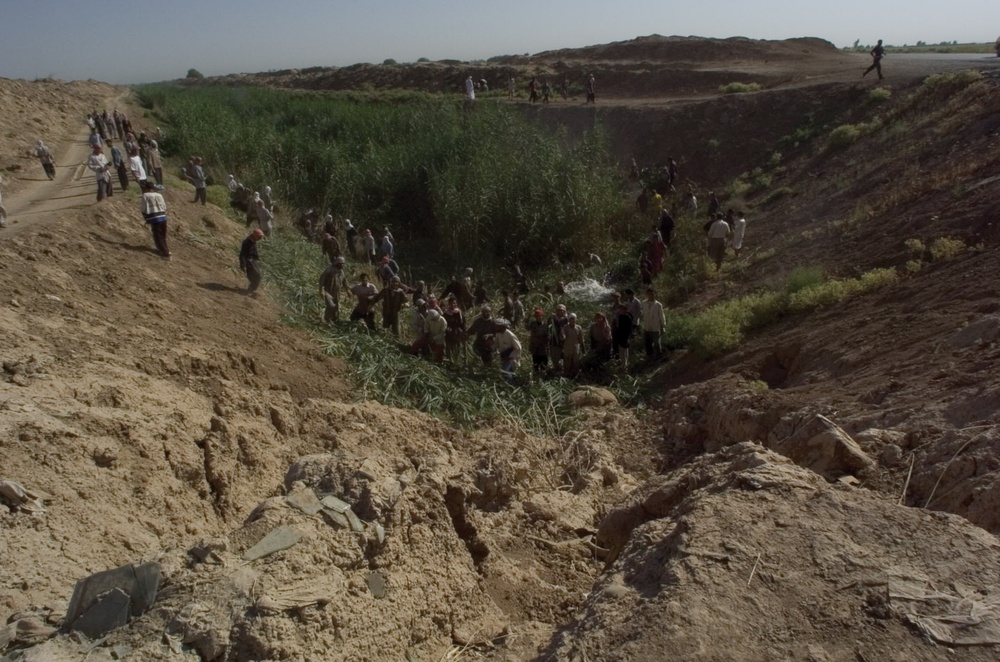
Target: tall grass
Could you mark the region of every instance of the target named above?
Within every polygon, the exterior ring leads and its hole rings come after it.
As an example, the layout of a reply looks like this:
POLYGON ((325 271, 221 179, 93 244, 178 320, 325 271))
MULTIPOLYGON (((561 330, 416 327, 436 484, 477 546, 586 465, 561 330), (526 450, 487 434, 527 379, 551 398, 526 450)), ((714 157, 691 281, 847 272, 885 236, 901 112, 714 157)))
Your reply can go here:
POLYGON ((608 234, 608 220, 620 217, 625 209, 616 171, 600 131, 595 129, 575 144, 532 123, 505 105, 483 102, 471 108, 444 98, 414 97, 377 101, 249 88, 147 86, 138 89, 144 104, 162 115, 169 130, 163 148, 174 155, 201 154, 219 179, 228 171, 255 188, 270 184, 278 198, 302 208, 313 207, 360 222, 363 227, 390 225, 397 236, 432 238, 440 261, 452 266, 518 263, 528 267, 585 256, 590 247, 608 234))
MULTIPOLYGON (((407 353, 406 346, 385 334, 368 332, 362 325, 345 322, 335 325, 321 323, 322 310, 317 295, 319 273, 327 265, 314 244, 281 230, 261 246, 266 280, 276 287, 286 311, 285 321, 310 332, 324 352, 345 359, 359 398, 376 400, 386 405, 416 409, 466 427, 493 422, 504 422, 531 432, 548 435, 560 435, 572 429, 579 420, 567 404, 567 395, 578 387, 576 381, 560 378, 541 380, 530 379, 530 361, 525 343, 525 358, 518 385, 511 385, 501 379, 496 365, 489 369, 470 355, 467 360, 439 365, 407 353)), ((609 387, 624 404, 636 404, 641 400, 646 383, 636 378, 619 375, 609 387)))

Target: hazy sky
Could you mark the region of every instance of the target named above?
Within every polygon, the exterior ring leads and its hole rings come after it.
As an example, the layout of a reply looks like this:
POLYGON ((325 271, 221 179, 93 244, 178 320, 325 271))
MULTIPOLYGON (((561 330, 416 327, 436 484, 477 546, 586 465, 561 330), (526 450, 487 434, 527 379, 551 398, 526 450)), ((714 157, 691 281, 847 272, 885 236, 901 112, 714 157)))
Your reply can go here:
POLYGON ((65 79, 95 79, 118 83, 148 82, 183 77, 190 67, 209 75, 313 66, 339 66, 362 62, 379 63, 388 58, 406 63, 421 58, 470 60, 619 41, 649 34, 767 39, 811 36, 824 38, 839 46, 875 42, 879 37, 894 45, 924 41, 992 42, 1000 32, 1000 4, 995 0, 645 0, 611 2, 603 0, 213 0, 169 0, 154 3, 141 0, 0 0, 0 77, 29 79, 48 76, 65 79))

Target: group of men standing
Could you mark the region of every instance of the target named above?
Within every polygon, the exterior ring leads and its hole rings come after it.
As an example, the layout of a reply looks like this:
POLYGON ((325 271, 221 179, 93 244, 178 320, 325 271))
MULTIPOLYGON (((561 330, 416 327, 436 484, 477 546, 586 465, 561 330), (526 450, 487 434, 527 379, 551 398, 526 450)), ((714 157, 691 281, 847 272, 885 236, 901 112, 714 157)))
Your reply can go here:
MULTIPOLYGON (((600 364, 617 358, 625 368, 629 363, 629 349, 635 337, 641 333, 647 356, 653 358, 662 355, 661 339, 665 325, 665 313, 652 288, 647 289, 645 300, 639 301, 630 289, 615 297, 609 312, 596 312, 591 324, 582 326, 564 304, 558 304, 548 317, 542 308, 535 309, 530 317, 526 315, 518 291, 504 292, 496 317, 482 281, 473 281, 474 271, 471 267, 450 279, 437 298, 423 280, 411 286, 402 282, 393 255, 380 244, 381 254, 375 280, 364 270, 353 284, 347 276, 347 257, 340 253, 336 226, 329 215, 322 244, 329 263, 319 278, 319 293, 324 305, 323 320, 329 324, 341 321, 342 299, 354 302, 348 318, 351 322, 362 321, 370 331, 376 330, 376 314, 381 309, 382 329, 398 339, 402 334, 401 319, 405 308, 411 307, 409 350, 439 362, 460 360, 471 351, 485 365, 490 365, 499 357, 501 373, 512 382, 521 362, 522 344, 518 329, 526 334, 534 374, 561 375, 572 378, 579 374, 585 360, 600 364)), ((261 234, 256 230, 244 243, 244 252, 251 258, 261 234)), ((352 256, 362 262, 368 262, 367 250, 363 256, 352 256)))

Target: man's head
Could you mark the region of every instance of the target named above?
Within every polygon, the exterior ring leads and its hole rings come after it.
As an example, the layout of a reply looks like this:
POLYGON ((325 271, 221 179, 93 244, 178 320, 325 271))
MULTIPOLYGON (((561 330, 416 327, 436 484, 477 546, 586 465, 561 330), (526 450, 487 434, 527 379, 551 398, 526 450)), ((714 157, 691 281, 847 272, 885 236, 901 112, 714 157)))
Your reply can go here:
POLYGON ((555 316, 561 318, 566 316, 567 310, 566 306, 562 304, 557 304, 555 311, 555 316))
POLYGON ((653 288, 649 286, 646 290, 646 294, 647 300, 651 301, 655 301, 655 292, 653 288))
POLYGON ((368 283, 368 274, 366 273, 361 273, 359 277, 359 280, 362 285, 367 285, 368 283))
POLYGON ((568 322, 570 326, 575 326, 577 317, 578 316, 574 313, 570 313, 568 316, 568 322))
POLYGON ((255 242, 263 238, 264 234, 262 230, 258 228, 253 231, 250 236, 250 239, 255 242))
POLYGON ((102 150, 102 148, 100 144, 94 144, 92 147, 94 155, 95 154, 100 154, 102 150))
POLYGON ((480 310, 480 314, 481 318, 486 319, 490 319, 492 312, 489 306, 483 305, 480 310))
POLYGON ((534 317, 539 320, 541 320, 544 314, 544 313, 543 309, 537 307, 534 311, 534 317))
POLYGON ((346 259, 342 256, 337 256, 333 262, 334 266, 335 266, 342 269, 346 262, 346 259))
POLYGON ((141 189, 147 192, 153 191, 155 187, 153 182, 148 179, 141 182, 141 189))

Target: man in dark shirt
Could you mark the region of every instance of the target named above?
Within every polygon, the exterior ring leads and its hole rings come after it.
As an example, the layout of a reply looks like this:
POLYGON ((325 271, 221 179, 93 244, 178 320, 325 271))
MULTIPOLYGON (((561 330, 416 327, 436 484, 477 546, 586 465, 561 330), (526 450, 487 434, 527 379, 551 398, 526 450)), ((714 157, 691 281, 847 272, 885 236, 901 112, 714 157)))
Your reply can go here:
POLYGON ((865 71, 862 77, 864 77, 873 70, 877 71, 879 80, 883 79, 880 63, 885 54, 885 50, 882 44, 882 40, 880 38, 874 48, 869 52, 873 59, 872 65, 867 69, 865 71))
POLYGON ((248 284, 247 293, 251 296, 256 297, 258 288, 261 280, 261 272, 259 262, 259 256, 257 243, 263 236, 263 231, 258 228, 253 231, 242 243, 240 253, 240 268, 246 275, 248 279, 248 284))
POLYGON ((346 275, 344 271, 345 259, 341 256, 337 256, 321 275, 319 283, 321 296, 324 300, 325 305, 324 322, 339 322, 340 296, 342 291, 347 289, 346 275))

